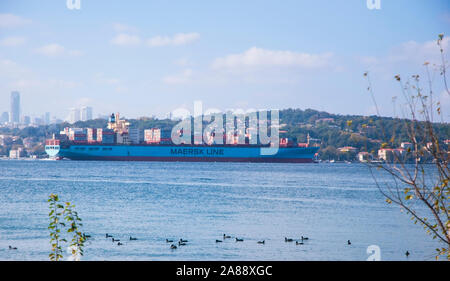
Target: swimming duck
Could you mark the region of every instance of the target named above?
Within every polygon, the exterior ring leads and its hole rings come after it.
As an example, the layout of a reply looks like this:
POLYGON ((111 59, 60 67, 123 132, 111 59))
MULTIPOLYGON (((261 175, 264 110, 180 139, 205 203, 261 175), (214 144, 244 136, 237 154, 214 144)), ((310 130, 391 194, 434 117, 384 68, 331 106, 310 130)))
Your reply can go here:
POLYGON ((224 234, 223 233, 223 237, 224 239, 231 238, 231 236, 224 234))
POLYGON ((112 242, 116 242, 120 241, 120 239, 116 239, 112 238, 112 242))
POLYGON ((107 232, 105 236, 107 238, 112 238, 113 236, 108 234, 107 232))
POLYGON ((179 242, 183 243, 187 243, 188 241, 189 240, 184 240, 180 238, 179 242))
MULTIPOLYGON (((288 238, 285 237, 285 242, 292 242, 293 240, 294 239, 288 238)), ((302 237, 302 239, 303 239, 303 238, 302 237)))
POLYGON ((173 244, 169 247, 172 249, 177 249, 177 246, 173 244))
POLYGON ((296 240, 296 245, 303 245, 305 243, 297 241, 296 240))
POLYGON ((181 246, 188 245, 184 242, 179 241, 178 244, 180 246, 181 246))
POLYGON ((236 237, 235 240, 236 238, 236 242, 243 242, 244 240, 245 239, 240 239, 236 237))
POLYGON ((265 240, 263 240, 261 241, 256 242, 259 244, 265 244, 265 240))
POLYGON ((134 238, 130 236, 129 239, 132 240, 137 240, 137 238, 134 238))
POLYGON ((118 242, 117 245, 119 246, 124 245, 120 242, 118 242))
POLYGON ((15 247, 9 246, 9 249, 12 250, 17 250, 17 247, 15 247))
POLYGON ((310 238, 302 236, 301 237, 302 242, 304 240, 308 240, 310 238))
POLYGON ((217 240, 216 238, 216 243, 221 243, 223 241, 221 240, 217 240))
POLYGON ((174 241, 172 240, 166 239, 166 243, 172 243, 174 241))

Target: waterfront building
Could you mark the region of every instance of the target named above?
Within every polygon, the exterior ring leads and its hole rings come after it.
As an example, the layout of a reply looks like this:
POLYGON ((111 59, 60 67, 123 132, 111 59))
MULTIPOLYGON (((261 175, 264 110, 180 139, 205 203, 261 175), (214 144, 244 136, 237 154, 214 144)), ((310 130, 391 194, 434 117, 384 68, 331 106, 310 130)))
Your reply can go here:
POLYGON ((25 156, 25 152, 23 148, 21 147, 18 148, 13 150, 10 150, 9 154, 9 158, 12 159, 18 159, 25 156))
POLYGON ((357 155, 358 160, 361 162, 367 162, 373 160, 373 155, 368 152, 359 152, 357 155))
POLYGON ((398 159, 403 159, 403 157, 405 154, 405 149, 401 148, 393 149, 387 148, 383 148, 378 150, 378 156, 380 160, 385 160, 383 161, 391 162, 398 159))

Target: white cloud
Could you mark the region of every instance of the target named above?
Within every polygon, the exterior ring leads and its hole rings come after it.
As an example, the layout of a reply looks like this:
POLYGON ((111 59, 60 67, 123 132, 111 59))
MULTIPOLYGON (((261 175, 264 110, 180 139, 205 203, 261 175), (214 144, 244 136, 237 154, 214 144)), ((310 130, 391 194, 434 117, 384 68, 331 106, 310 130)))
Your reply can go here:
POLYGON ((36 53, 37 52, 43 55, 50 56, 57 56, 61 55, 65 52, 65 48, 62 46, 58 44, 49 44, 36 49, 36 53))
POLYGON ((141 43, 141 39, 137 36, 135 35, 131 35, 123 33, 119 34, 111 40, 111 43, 115 45, 126 46, 135 46, 140 44, 141 43))
POLYGON ((102 78, 101 81, 102 82, 106 84, 113 85, 115 85, 119 83, 120 81, 119 79, 115 78, 102 78))
MULTIPOLYGON (((387 59, 390 62, 397 62, 412 61, 420 63, 424 63, 426 61, 433 63, 440 63, 440 53, 439 48, 437 44, 437 40, 427 41, 428 42, 419 43, 415 41, 410 41, 402 44, 392 49, 387 59)), ((450 38, 445 36, 442 42, 442 46, 445 52, 449 52, 450 42, 450 38)))
POLYGON ((115 23, 113 24, 113 28, 116 32, 120 33, 127 32, 137 32, 137 28, 135 28, 135 27, 120 23, 115 23))
POLYGON ((175 64, 182 67, 185 67, 192 64, 191 60, 187 58, 181 58, 176 60, 175 59, 174 64, 175 64))
POLYGON ((200 38, 200 34, 196 33, 178 33, 171 37, 169 36, 159 36, 153 37, 147 40, 147 45, 151 47, 172 46, 183 45, 191 43, 200 38))
MULTIPOLYGON (((146 40, 146 45, 150 47, 173 46, 183 45, 188 44, 198 39, 201 36, 197 33, 178 33, 171 37, 167 36, 157 36, 146 40)), ((122 33, 116 35, 111 41, 112 44, 123 46, 136 46, 141 44, 142 39, 137 35, 129 34, 124 31, 132 32, 136 30, 125 25, 119 24, 115 24, 114 29, 122 33)))
POLYGON ((68 50, 64 47, 61 45, 54 43, 53 43, 41 47, 37 49, 36 48, 36 52, 42 55, 49 56, 49 57, 70 56, 77 56, 82 55, 82 52, 77 50, 68 50))
POLYGON ((97 73, 96 75, 95 73, 94 79, 96 82, 109 85, 116 85, 120 83, 121 82, 120 79, 112 77, 107 77, 103 74, 105 73, 97 73))
POLYGON ((21 45, 25 43, 26 42, 26 38, 24 37, 14 36, 12 37, 7 37, 0 40, 0 45, 3 46, 12 47, 21 45))
POLYGON ((95 83, 101 84, 101 87, 105 86, 109 87, 118 93, 124 93, 128 92, 128 89, 120 79, 112 77, 105 76, 105 74, 103 73, 98 73, 94 75, 93 79, 95 83))
POLYGON ((163 82, 167 84, 182 84, 190 81, 192 74, 193 73, 191 69, 185 69, 182 73, 175 75, 167 76, 163 78, 163 82))
POLYGON ((0 28, 12 28, 22 26, 31 23, 31 20, 23 18, 22 17, 11 14, 0 14, 0 28))
POLYGON ((30 74, 32 72, 27 68, 22 66, 11 60, 5 59, 0 59, 0 77, 7 79, 7 80, 16 79, 23 77, 30 74))
POLYGON ((83 55, 83 52, 78 50, 68 50, 67 53, 67 55, 72 56, 79 56, 83 55))
POLYGON ((25 90, 29 91, 36 88, 41 89, 63 90, 72 89, 80 86, 81 83, 59 79, 47 79, 27 78, 23 78, 13 81, 10 85, 14 88, 20 90, 25 90))
POLYGON ((379 63, 380 62, 379 59, 373 56, 361 56, 356 59, 361 63, 367 65, 375 65, 379 63))
POLYGON ((237 54, 232 54, 225 57, 215 59, 212 65, 213 69, 233 69, 259 67, 283 67, 294 66, 306 68, 317 68, 329 65, 330 59, 334 56, 330 53, 318 54, 301 53, 289 51, 276 51, 253 47, 243 53, 237 54))
MULTIPOLYGON (((399 73, 392 73, 393 70, 403 69, 407 66, 415 71, 420 71, 420 67, 426 62, 430 62, 430 69, 436 69, 436 67, 442 64, 441 54, 436 40, 432 40, 430 41, 421 42, 411 41, 405 42, 390 48, 384 55, 376 56, 367 56, 355 57, 356 61, 362 65, 367 70, 373 73, 377 73, 376 75, 386 80, 392 80, 393 76, 399 73)), ((442 46, 444 50, 444 54, 448 59, 448 54, 450 50, 450 38, 446 37, 442 40, 442 46)))

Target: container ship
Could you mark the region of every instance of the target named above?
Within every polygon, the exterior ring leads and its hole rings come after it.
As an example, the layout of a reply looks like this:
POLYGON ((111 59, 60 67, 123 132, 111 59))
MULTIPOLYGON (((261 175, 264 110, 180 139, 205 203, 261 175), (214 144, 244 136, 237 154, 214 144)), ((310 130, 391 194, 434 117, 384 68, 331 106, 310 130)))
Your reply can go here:
POLYGON ((308 135, 308 142, 295 144, 287 138, 281 138, 277 153, 270 155, 262 155, 260 149, 271 145, 237 144, 237 138, 229 144, 186 144, 176 145, 171 142, 169 132, 156 128, 146 130, 142 132, 138 129, 129 128, 129 122, 120 119, 118 113, 111 115, 107 129, 79 128, 66 128, 58 134, 53 135, 52 139, 46 140, 45 151, 51 157, 57 159, 84 160, 131 161, 169 161, 192 162, 259 162, 282 163, 312 163, 317 155, 318 146, 310 144, 308 135))

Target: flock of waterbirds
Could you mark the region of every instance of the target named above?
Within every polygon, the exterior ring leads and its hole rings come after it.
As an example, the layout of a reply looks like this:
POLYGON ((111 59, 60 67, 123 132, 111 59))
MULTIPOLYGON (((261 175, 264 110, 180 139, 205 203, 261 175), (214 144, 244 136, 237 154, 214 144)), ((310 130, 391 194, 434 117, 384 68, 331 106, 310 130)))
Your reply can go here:
MULTIPOLYGON (((173 239, 168 239, 166 238, 165 242, 167 243, 171 243, 170 248, 171 249, 176 249, 181 246, 187 246, 189 241, 182 238, 180 238, 175 244, 173 239)), ((297 240, 290 238, 285 237, 285 242, 291 242, 295 241, 297 246, 298 245, 303 245, 305 241, 310 239, 307 237, 301 236, 301 238, 297 240)), ((104 238, 110 238, 113 243, 117 243, 118 246, 124 245, 123 244, 120 240, 113 237, 113 235, 106 233, 104 238)), ((230 239, 233 237, 232 236, 224 234, 223 233, 222 239, 217 239, 216 238, 215 243, 221 243, 225 241, 226 239, 230 239)), ((243 238, 234 237, 235 242, 244 242, 243 238)), ((128 241, 133 241, 138 240, 137 238, 130 236, 128 241)), ((265 240, 260 240, 256 243, 259 244, 265 245, 265 240)))
MULTIPOLYGON (((170 244, 170 249, 174 250, 181 246, 187 246, 189 241, 182 238, 180 238, 175 244, 173 239, 168 239, 166 238, 165 242, 170 244)), ((305 242, 309 240, 309 238, 305 236, 301 236, 300 239, 296 239, 290 238, 285 237, 284 240, 286 242, 295 242, 296 245, 304 245, 305 242)), ((124 244, 120 242, 120 239, 116 239, 111 235, 107 233, 106 232, 105 237, 106 238, 111 238, 111 239, 113 243, 117 242, 118 247, 124 244)), ((223 234, 222 239, 217 239, 216 238, 215 243, 221 243, 225 241, 227 239, 231 239, 232 237, 232 236, 225 234, 223 234)), ((244 238, 233 237, 235 241, 236 242, 244 242, 244 238)), ((259 244, 265 245, 265 240, 260 240, 256 243, 259 244)), ((128 241, 132 241, 137 240, 137 238, 130 236, 128 241)), ((348 245, 352 245, 349 239, 347 242, 348 245)), ((409 252, 407 252, 406 256, 409 256, 409 252)))
MULTIPOLYGON (((181 238, 174 244, 174 239, 166 239, 165 243, 171 243, 170 249, 174 250, 181 246, 186 246, 189 241, 181 238)), ((295 245, 304 245, 305 242, 309 240, 309 238, 301 235, 300 239, 296 239, 290 238, 285 237, 284 240, 286 243, 295 241, 295 245)), ((124 245, 120 239, 116 239, 113 235, 106 233, 104 238, 110 238, 113 243, 117 243, 118 247, 124 245)), ((215 242, 217 243, 221 243, 228 239, 233 237, 229 235, 223 234, 222 239, 216 239, 215 242)), ((90 235, 86 235, 88 234, 83 233, 83 238, 86 240, 92 237, 90 235)), ((234 237, 236 242, 244 242, 243 238, 234 237)), ((135 237, 129 236, 129 241, 134 241, 139 240, 135 237)), ((265 245, 265 240, 258 240, 257 244, 265 245)), ((9 245, 9 250, 17 250, 17 247, 12 247, 14 246, 9 245)), ((411 252, 407 251, 405 253, 406 258, 408 258, 411 252)), ((347 245, 352 245, 351 241, 347 239, 347 245)))
MULTIPOLYGON (((123 244, 120 239, 116 239, 111 235, 107 233, 105 234, 105 238, 111 238, 111 240, 114 244, 116 241, 118 246, 124 245, 123 244)), ((129 236, 129 241, 133 241, 138 240, 136 237, 129 236)))

